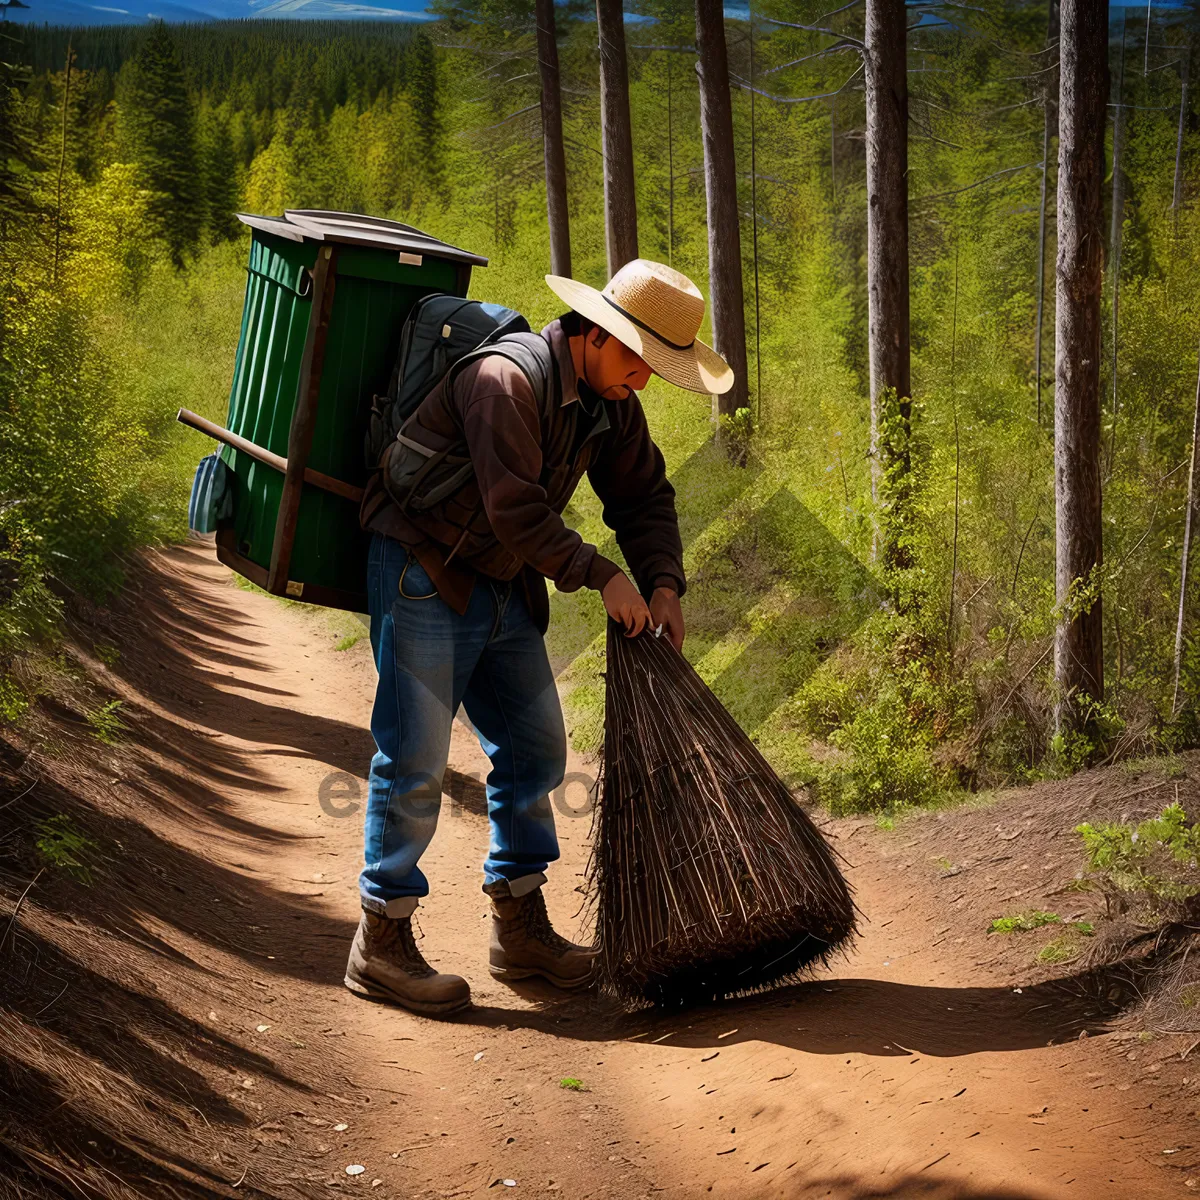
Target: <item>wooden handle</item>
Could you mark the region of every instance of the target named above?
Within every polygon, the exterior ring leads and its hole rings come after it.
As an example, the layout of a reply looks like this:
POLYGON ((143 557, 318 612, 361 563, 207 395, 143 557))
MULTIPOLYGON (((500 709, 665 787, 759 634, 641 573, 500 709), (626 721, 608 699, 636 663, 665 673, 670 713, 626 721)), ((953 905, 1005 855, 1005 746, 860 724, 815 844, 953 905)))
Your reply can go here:
MULTIPOLYGON (((186 409, 180 409, 177 417, 178 421, 219 441, 286 476, 288 463, 286 458, 273 453, 238 435, 186 409)), ((307 467, 304 472, 304 481, 356 504, 361 502, 363 494, 362 489, 307 467)))

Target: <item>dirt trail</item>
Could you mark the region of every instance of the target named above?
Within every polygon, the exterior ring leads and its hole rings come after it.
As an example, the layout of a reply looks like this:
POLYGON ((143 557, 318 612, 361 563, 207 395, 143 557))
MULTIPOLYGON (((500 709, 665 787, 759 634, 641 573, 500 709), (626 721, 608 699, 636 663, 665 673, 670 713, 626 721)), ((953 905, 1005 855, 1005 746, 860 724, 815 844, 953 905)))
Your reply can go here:
MULTIPOLYGON (((211 687, 203 708, 188 714, 220 746, 254 763, 253 777, 227 773, 220 789, 239 819, 292 837, 270 844, 229 824, 219 838, 205 835, 204 854, 310 911, 313 917, 257 929, 257 946, 270 957, 273 1036, 305 1037, 330 1048, 349 1084, 384 1101, 348 1112, 331 1169, 361 1163, 367 1170, 343 1183, 383 1197, 441 1197, 556 1192, 573 1197, 717 1196, 738 1197, 1117 1197, 1175 1195, 1183 1186, 1161 1169, 1173 1132, 1102 1079, 1101 1036, 1078 1041, 1059 1001, 1017 992, 956 958, 953 939, 932 946, 917 882, 873 850, 869 836, 842 841, 860 905, 870 921, 852 959, 812 982, 685 1015, 619 1015, 592 997, 564 999, 549 988, 511 989, 492 980, 486 970, 487 920, 479 870, 487 838, 481 781, 487 764, 466 728, 456 726, 441 826, 425 864, 433 894, 419 913, 427 957, 471 980, 476 1006, 454 1022, 435 1022, 357 1000, 340 987, 345 955, 357 918, 356 880, 374 675, 366 637, 349 651, 336 651, 325 617, 237 589, 208 549, 190 548, 163 556, 175 586, 224 614, 193 641, 190 656, 211 687), (563 1078, 583 1081, 581 1092, 560 1086, 563 1078)), ((547 897, 560 929, 576 933, 590 820, 559 820, 563 859, 553 869, 547 897)))

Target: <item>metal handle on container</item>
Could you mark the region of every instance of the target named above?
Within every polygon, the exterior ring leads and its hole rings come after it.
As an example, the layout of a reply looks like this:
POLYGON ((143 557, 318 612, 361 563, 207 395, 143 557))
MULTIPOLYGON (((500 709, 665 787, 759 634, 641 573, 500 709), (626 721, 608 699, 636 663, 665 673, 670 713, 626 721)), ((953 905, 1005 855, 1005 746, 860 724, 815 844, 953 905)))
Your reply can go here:
MULTIPOLYGON (((180 409, 177 416, 178 421, 205 434, 263 464, 285 475, 288 467, 287 459, 263 448, 245 438, 222 427, 186 409, 180 409)), ((304 470, 304 482, 312 485, 357 504, 361 502, 363 495, 362 489, 310 468, 304 470)))

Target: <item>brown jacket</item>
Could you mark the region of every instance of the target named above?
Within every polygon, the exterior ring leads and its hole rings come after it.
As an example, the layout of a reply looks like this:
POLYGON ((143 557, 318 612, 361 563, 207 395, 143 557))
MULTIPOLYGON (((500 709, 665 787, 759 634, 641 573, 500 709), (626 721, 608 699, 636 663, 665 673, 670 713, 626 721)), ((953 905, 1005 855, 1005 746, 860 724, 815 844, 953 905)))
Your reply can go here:
POLYGON ((685 580, 673 489, 667 480, 662 455, 652 440, 639 399, 604 401, 577 378, 564 325, 575 320, 569 316, 546 327, 542 334, 554 354, 563 386, 560 404, 552 397, 541 412, 527 377, 514 363, 498 356, 482 358, 462 371, 450 389, 437 385, 404 428, 407 435, 434 450, 465 443, 475 475, 460 491, 427 512, 402 512, 383 489, 378 472, 368 482, 360 514, 364 528, 390 536, 412 550, 446 602, 458 612, 465 612, 477 577, 521 581, 533 619, 543 632, 548 625, 549 607, 544 578, 552 579, 558 591, 571 592, 584 585, 600 591, 620 568, 563 522, 561 515, 585 473, 603 505, 603 520, 613 531, 640 589, 647 594, 662 583, 684 592, 685 580))

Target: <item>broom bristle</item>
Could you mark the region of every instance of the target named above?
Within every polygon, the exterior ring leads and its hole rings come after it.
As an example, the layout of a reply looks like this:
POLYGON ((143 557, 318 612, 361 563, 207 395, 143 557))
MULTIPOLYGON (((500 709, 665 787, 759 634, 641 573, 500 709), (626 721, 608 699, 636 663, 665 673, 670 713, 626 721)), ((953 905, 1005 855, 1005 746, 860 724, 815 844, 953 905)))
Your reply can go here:
POLYGON ((597 917, 602 985, 623 1002, 695 1003, 758 989, 792 978, 849 944, 855 933, 855 909, 848 887, 825 840, 748 737, 668 639, 647 634, 629 639, 610 621, 607 646, 605 735, 599 811, 589 876, 597 917))

